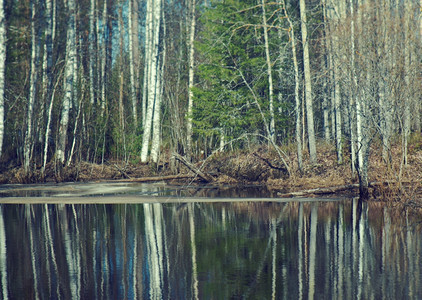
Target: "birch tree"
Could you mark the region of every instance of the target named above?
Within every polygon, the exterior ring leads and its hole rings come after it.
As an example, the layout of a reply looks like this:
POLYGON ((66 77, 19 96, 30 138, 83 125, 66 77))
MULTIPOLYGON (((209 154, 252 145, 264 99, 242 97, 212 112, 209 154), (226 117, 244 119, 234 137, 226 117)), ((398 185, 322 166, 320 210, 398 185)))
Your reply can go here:
POLYGON ((187 121, 186 127, 187 131, 187 144, 186 142, 188 156, 190 156, 192 151, 192 120, 193 98, 194 74, 194 66, 195 58, 194 60, 195 50, 194 43, 195 39, 196 17, 195 11, 196 1, 192 0, 190 2, 190 10, 189 14, 190 18, 189 37, 189 41, 188 45, 189 49, 189 64, 188 93, 188 98, 187 121))
POLYGON ((95 58, 95 53, 94 49, 95 43, 95 21, 96 1, 94 0, 90 0, 89 19, 89 83, 90 81, 89 88, 89 96, 91 105, 93 105, 95 101, 95 95, 94 91, 95 87, 94 88, 95 83, 94 76, 94 67, 96 59, 95 58))
POLYGON ((76 48, 75 41, 76 37, 75 26, 76 28, 75 19, 75 4, 74 0, 68 0, 67 5, 68 22, 67 25, 66 54, 64 81, 64 96, 61 111, 61 116, 58 135, 58 142, 56 150, 56 160, 63 165, 65 161, 65 155, 67 140, 67 133, 69 121, 69 111, 71 103, 73 99, 74 89, 74 72, 76 56, 76 48))
POLYGON ((136 87, 136 81, 135 70, 136 64, 134 63, 135 59, 134 51, 135 52, 134 36, 137 36, 136 28, 133 23, 133 2, 136 2, 136 0, 128 0, 128 32, 129 54, 129 58, 130 80, 130 101, 132 104, 132 116, 135 130, 138 122, 137 117, 137 108, 136 87))
POLYGON ((267 21, 265 5, 265 0, 261 0, 262 10, 262 17, 264 36, 265 53, 267 66, 268 85, 269 99, 269 112, 270 116, 269 127, 270 136, 269 137, 274 144, 275 142, 275 129, 274 106, 273 100, 274 96, 273 79, 272 72, 272 66, 269 48, 269 39, 268 34, 267 21))
POLYGON ((43 165, 42 164, 41 176, 44 177, 44 175, 47 159, 49 146, 48 145, 51 130, 50 128, 52 116, 54 94, 52 90, 53 86, 52 82, 53 80, 52 68, 53 60, 52 54, 53 50, 53 39, 52 20, 53 16, 52 12, 55 8, 51 0, 46 0, 45 15, 45 34, 46 38, 45 45, 45 56, 46 68, 45 72, 46 74, 45 78, 47 82, 45 86, 46 90, 44 93, 46 106, 47 106, 47 121, 45 129, 44 142, 43 165))
POLYGON ((297 148, 298 165, 298 169, 301 170, 303 164, 302 151, 302 147, 301 130, 302 132, 301 123, 301 109, 300 111, 301 104, 299 91, 300 89, 300 85, 299 68, 297 59, 296 46, 296 40, 294 28, 293 24, 290 18, 286 8, 285 0, 281 0, 284 12, 285 17, 289 24, 289 39, 291 44, 292 56, 295 78, 295 133, 297 148))
POLYGON ((300 7, 301 27, 302 35, 303 57, 304 70, 305 90, 306 110, 306 114, 307 128, 309 149, 310 159, 311 163, 315 164, 317 162, 316 147, 314 126, 313 105, 312 87, 311 76, 310 64, 309 51, 309 42, 307 32, 307 24, 306 9, 305 0, 300 0, 300 7))
POLYGON ((5 99, 4 101, 5 77, 5 72, 6 50, 6 23, 4 9, 4 1, 0 0, 0 156, 1 158, 3 148, 4 132, 4 107, 5 99))
POLYGON ((30 170, 30 161, 32 160, 33 142, 33 133, 34 111, 35 100, 37 91, 37 84, 39 60, 39 45, 37 40, 36 19, 36 9, 38 6, 38 0, 32 0, 31 3, 31 62, 30 83, 30 87, 28 100, 27 115, 27 122, 25 138, 24 147, 24 168, 25 174, 29 174, 30 170))
MULTIPOLYGON (((147 18, 148 40, 146 40, 147 45, 145 48, 145 65, 147 78, 144 82, 144 92, 147 93, 145 97, 146 105, 145 122, 143 127, 144 129, 142 141, 141 158, 141 162, 146 162, 148 158, 151 137, 153 125, 160 127, 159 119, 161 99, 161 80, 160 76, 161 68, 161 63, 159 47, 160 39, 161 14, 162 4, 162 0, 148 0, 147 5, 147 18)), ((159 143, 159 139, 155 139, 152 147, 157 149, 157 143, 159 143)), ((158 156, 154 155, 153 161, 157 163, 158 156)))

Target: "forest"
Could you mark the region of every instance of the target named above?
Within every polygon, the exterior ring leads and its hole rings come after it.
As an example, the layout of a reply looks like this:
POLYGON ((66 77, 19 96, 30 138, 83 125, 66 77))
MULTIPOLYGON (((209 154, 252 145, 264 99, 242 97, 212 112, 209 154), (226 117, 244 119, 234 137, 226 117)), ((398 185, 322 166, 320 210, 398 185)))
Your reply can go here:
POLYGON ((422 0, 416 0, 68 0, 0 0, 0 172, 4 172, 2 182, 39 182, 53 179, 57 181, 69 180, 65 170, 80 170, 82 164, 115 166, 121 177, 129 177, 129 166, 143 166, 151 172, 165 169, 168 174, 179 174, 184 165, 194 165, 212 157, 224 162, 223 156, 253 158, 273 170, 272 179, 298 178, 314 170, 325 168, 327 153, 332 153, 337 167, 347 171, 345 182, 359 182, 360 196, 368 197, 372 164, 382 165, 384 183, 390 179, 402 183, 409 175, 408 168, 422 165, 422 67, 422 0))

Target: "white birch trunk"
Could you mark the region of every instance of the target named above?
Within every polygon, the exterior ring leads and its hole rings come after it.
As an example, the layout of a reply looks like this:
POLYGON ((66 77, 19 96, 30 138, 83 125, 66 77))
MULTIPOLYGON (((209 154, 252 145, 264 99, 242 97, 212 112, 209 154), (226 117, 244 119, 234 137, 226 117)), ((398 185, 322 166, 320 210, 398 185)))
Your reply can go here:
POLYGON ((300 0, 300 5, 301 27, 302 33, 303 55, 304 70, 305 86, 305 90, 306 110, 308 139, 309 147, 310 160, 313 164, 317 162, 316 147, 314 127, 314 122, 312 102, 313 102, 312 95, 312 88, 310 66, 309 51, 309 47, 307 33, 307 24, 306 9, 305 0, 300 0))
POLYGON ((268 34, 266 14, 265 5, 265 0, 261 0, 262 8, 262 15, 264 35, 264 40, 266 57, 267 71, 268 80, 269 88, 269 111, 270 115, 269 130, 270 134, 269 138, 271 139, 272 143, 275 143, 275 126, 274 109, 273 98, 274 100, 273 84, 272 67, 270 54, 269 49, 269 39, 268 34))
POLYGON ((44 177, 45 168, 47 160, 48 152, 48 144, 50 132, 54 94, 55 93, 51 90, 53 86, 52 83, 52 75, 51 71, 52 65, 52 50, 53 46, 52 25, 52 10, 55 9, 52 5, 52 0, 46 0, 46 6, 45 10, 46 18, 46 28, 45 33, 46 37, 45 50, 45 57, 44 61, 46 62, 45 77, 47 82, 46 82, 44 95, 45 97, 45 103, 47 103, 47 124, 45 129, 44 144, 43 163, 41 171, 41 176, 44 177))
POLYGON ((123 146, 123 156, 126 161, 126 130, 124 114, 123 91, 124 86, 123 57, 124 40, 123 37, 124 33, 123 14, 123 4, 119 4, 119 22, 120 42, 120 49, 119 70, 119 74, 120 72, 119 79, 120 79, 119 86, 119 108, 120 130, 120 134, 121 142, 123 146))
POLYGON ((106 31, 108 21, 107 14, 107 1, 109 0, 104 0, 103 9, 102 29, 101 33, 102 39, 103 37, 101 52, 102 50, 101 77, 101 110, 104 114, 105 111, 106 103, 107 102, 106 97, 106 76, 107 50, 106 52, 107 45, 106 40, 107 42, 106 31))
POLYGON ((411 13, 409 1, 405 1, 404 8, 404 18, 403 31, 405 32, 404 55, 404 78, 406 90, 408 94, 404 97, 404 113, 403 144, 403 162, 406 167, 408 163, 408 141, 410 133, 411 119, 410 106, 410 92, 412 88, 410 85, 410 76, 411 68, 410 61, 411 63, 410 42, 410 34, 409 30, 411 30, 409 20, 411 13))
MULTIPOLYGON (((329 96, 328 98, 329 90, 328 88, 329 84, 329 74, 323 80, 323 103, 324 137, 327 142, 331 139, 329 120, 330 111, 329 106, 329 96)), ((321 0, 323 16, 324 24, 324 30, 322 44, 324 55, 325 67, 328 71, 330 67, 329 64, 329 56, 330 52, 329 45, 329 26, 327 16, 327 9, 326 0, 321 0)))
POLYGON ((90 83, 89 84, 89 96, 91 105, 95 104, 95 100, 94 85, 95 85, 94 78, 94 72, 95 54, 94 50, 95 40, 95 29, 94 25, 96 6, 95 0, 90 0, 89 24, 89 79, 90 83))
POLYGON ((66 49, 65 74, 64 81, 64 97, 62 107, 60 123, 59 128, 59 139, 56 151, 56 159, 63 165, 65 161, 65 153, 67 141, 67 134, 69 119, 69 111, 73 96, 74 72, 75 62, 76 58, 75 33, 75 5, 74 0, 68 0, 68 11, 69 15, 67 32, 66 49))
POLYGON ((30 83, 30 87, 28 103, 27 114, 27 125, 24 146, 24 166, 25 174, 28 174, 30 170, 30 162, 32 158, 33 131, 33 119, 35 99, 37 90, 36 89, 38 73, 37 66, 37 57, 38 53, 37 49, 38 45, 37 40, 37 35, 35 25, 36 20, 35 17, 36 15, 35 10, 38 5, 37 4, 36 0, 32 0, 31 3, 31 64, 30 83))
POLYGON ((352 174, 355 174, 356 169, 356 139, 355 135, 356 131, 355 126, 355 119, 356 117, 355 108, 357 89, 357 80, 355 66, 355 38, 354 7, 353 0, 349 0, 350 19, 351 41, 351 72, 350 76, 352 80, 352 88, 350 89, 351 93, 349 101, 349 111, 351 112, 350 119, 350 140, 351 146, 350 144, 351 166, 352 174))
POLYGON ((190 13, 191 21, 190 19, 189 44, 189 65, 188 94, 188 99, 187 122, 186 127, 187 133, 187 141, 186 145, 187 147, 186 151, 189 157, 192 153, 192 120, 193 98, 193 93, 192 89, 194 85, 194 58, 195 50, 194 45, 196 22, 196 17, 195 10, 196 2, 195 0, 191 0, 190 6, 191 8, 190 13))
MULTIPOLYGON (((154 117, 158 122, 154 124, 159 127, 159 116, 153 114, 160 114, 160 99, 161 95, 160 90, 161 90, 160 86, 161 82, 157 82, 161 79, 159 75, 161 70, 160 67, 159 51, 161 16, 161 12, 162 0, 155 0, 153 9, 152 22, 151 47, 150 59, 147 62, 150 70, 149 75, 147 91, 148 91, 147 98, 147 110, 146 112, 143 137, 141 153, 141 161, 146 162, 148 158, 148 153, 154 117)), ((158 134, 159 130, 154 132, 158 134)), ((155 152, 153 158, 155 160, 155 152)))
MULTIPOLYGON (((329 80, 327 76, 323 80, 323 101, 322 105, 323 111, 323 117, 324 137, 326 142, 329 142, 331 138, 329 122, 329 109, 328 88, 328 84, 329 80)), ((329 67, 328 62, 329 61, 328 56, 330 50, 328 46, 329 25, 326 23, 327 21, 326 4, 325 0, 320 1, 322 5, 324 24, 324 30, 322 42, 322 46, 324 55, 324 66, 328 71, 329 67)))
POLYGON ((134 130, 136 130, 137 124, 137 104, 135 84, 135 72, 134 53, 134 49, 133 40, 134 30, 133 26, 132 17, 133 11, 132 13, 133 0, 129 0, 128 7, 128 31, 129 53, 129 58, 130 80, 130 100, 132 104, 132 115, 134 126, 134 130))
MULTIPOLYGON (((341 105, 341 94, 340 81, 339 58, 340 54, 338 37, 335 33, 331 42, 332 46, 332 49, 335 54, 335 57, 338 61, 334 60, 333 70, 334 72, 334 99, 335 121, 336 143, 337 154, 337 158, 338 164, 343 164, 342 134, 342 128, 341 105)), ((341 19, 342 13, 342 0, 334 5, 339 8, 337 12, 334 12, 335 18, 332 12, 330 20, 334 20, 337 27, 341 19)), ((331 2, 334 4, 334 1, 331 2)))
POLYGON ((0 156, 1 158, 3 148, 4 132, 4 105, 5 101, 4 100, 5 78, 5 72, 6 50, 6 35, 4 7, 4 1, 0 0, 0 156))
POLYGON ((282 0, 283 7, 284 13, 286 18, 289 23, 290 28, 289 32, 292 51, 292 58, 294 67, 295 79, 295 107, 296 125, 295 133, 297 146, 298 168, 301 171, 303 164, 302 152, 301 123, 301 108, 300 110, 301 105, 299 89, 300 89, 300 85, 299 68, 297 60, 296 47, 296 40, 294 31, 294 27, 287 12, 284 0, 282 0))
POLYGON ((146 7, 147 5, 146 12, 145 39, 145 44, 144 67, 143 89, 142 96, 142 125, 145 131, 146 120, 147 110, 148 88, 150 81, 150 75, 151 67, 150 69, 151 59, 151 52, 152 28, 152 17, 153 9, 152 5, 153 0, 147 0, 146 7))
POLYGON ((155 94, 156 100, 154 104, 154 113, 153 124, 152 139, 151 154, 151 158, 154 163, 158 163, 161 143, 161 106, 163 95, 163 79, 164 69, 166 57, 166 44, 165 40, 166 30, 164 10, 161 10, 163 23, 163 35, 162 58, 157 67, 158 71, 156 89, 155 94))

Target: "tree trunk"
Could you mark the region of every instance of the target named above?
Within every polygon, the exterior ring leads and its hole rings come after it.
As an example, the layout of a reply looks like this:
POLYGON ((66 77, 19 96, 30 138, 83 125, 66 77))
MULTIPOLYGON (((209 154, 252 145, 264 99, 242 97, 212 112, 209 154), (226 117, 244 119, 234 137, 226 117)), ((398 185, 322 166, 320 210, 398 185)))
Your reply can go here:
POLYGON ((1 158, 3 148, 4 132, 4 106, 5 100, 4 102, 5 80, 5 72, 6 50, 6 26, 4 10, 4 1, 0 0, 0 156, 1 158))
POLYGON ((403 162, 406 167, 408 163, 408 143, 410 132, 411 121, 410 104, 410 92, 412 88, 410 84, 410 78, 411 66, 410 64, 411 60, 410 45, 411 41, 410 40, 409 23, 410 13, 411 15, 409 1, 406 1, 404 5, 404 17, 403 32, 405 32, 404 55, 404 78, 406 90, 407 92, 404 98, 404 117, 403 139, 403 162))
POLYGON ((95 104, 95 95, 94 91, 95 87, 94 88, 95 83, 94 78, 94 72, 95 54, 94 50, 95 40, 95 35, 94 18, 96 9, 95 4, 95 0, 90 0, 89 23, 89 96, 91 105, 95 104))
POLYGON ((32 160, 33 136, 33 131, 34 109, 37 88, 38 66, 39 54, 37 37, 36 22, 36 9, 38 6, 37 0, 33 0, 31 3, 31 62, 30 83, 30 87, 28 104, 27 113, 27 125, 24 146, 24 166, 25 174, 28 175, 30 171, 30 161, 32 160))
POLYGON ((45 37, 46 35, 45 50, 45 56, 44 61, 46 62, 45 69, 45 80, 46 80, 44 96, 44 101, 47 105, 47 124, 45 129, 44 144, 43 163, 41 173, 41 175, 43 178, 45 169, 48 153, 48 144, 50 132, 50 127, 52 115, 52 109, 54 93, 52 92, 53 87, 52 80, 53 82, 52 69, 52 52, 53 48, 52 25, 52 11, 56 8, 52 7, 52 0, 46 0, 46 9, 45 7, 46 20, 45 37))
POLYGON ((191 159, 192 151, 192 120, 193 98, 193 93, 192 89, 194 85, 194 64, 195 60, 194 57, 195 51, 194 42, 195 38, 196 18, 195 10, 196 2, 195 0, 191 0, 190 7, 190 16, 189 41, 189 66, 188 99, 187 122, 186 126, 187 134, 187 141, 186 145, 187 147, 186 152, 189 161, 191 159))
POLYGON ((289 32, 292 51, 292 56, 294 68, 295 78, 295 113, 296 118, 295 127, 296 125, 295 133, 297 146, 298 168, 300 170, 302 170, 303 163, 302 154, 302 150, 301 127, 301 106, 299 90, 300 86, 299 69, 297 60, 296 47, 296 40, 294 32, 294 27, 287 12, 285 2, 286 1, 282 0, 282 3, 285 16, 288 21, 290 28, 289 32))
POLYGON ((349 0, 350 19, 351 41, 351 70, 350 74, 351 80, 351 86, 350 91, 349 100, 350 122, 349 120, 350 128, 350 147, 351 163, 352 177, 355 173, 356 169, 356 137, 355 120, 356 118, 355 107, 357 91, 357 80, 355 66, 355 36, 354 7, 353 0, 349 0))
POLYGON ((269 109, 270 117, 269 128, 270 134, 269 138, 271 139, 272 143, 275 143, 275 128, 274 107, 273 100, 274 96, 273 85, 272 67, 269 47, 269 41, 267 23, 266 13, 265 6, 265 0, 261 0, 262 8, 262 15, 264 35, 265 51, 266 54, 267 72, 269 88, 269 109))
POLYGON ((311 73, 310 68, 309 47, 307 33, 307 22, 305 0, 300 0, 300 5, 301 27, 302 33, 303 55, 304 70, 305 88, 306 109, 308 140, 309 146, 310 160, 313 165, 317 162, 316 147, 314 127, 313 112, 312 102, 313 102, 312 96, 312 92, 311 73))
POLYGON ((152 49, 153 19, 153 0, 147 0, 146 7, 146 13, 145 36, 145 44, 144 67, 143 87, 142 98, 142 124, 144 131, 145 136, 145 131, 148 106, 147 102, 148 100, 148 88, 151 83, 150 80, 151 69, 152 53, 152 49))
POLYGON ((73 102, 74 86, 74 70, 76 57, 75 32, 75 4, 74 0, 69 0, 67 9, 68 17, 66 47, 65 75, 64 80, 64 97, 62 107, 59 129, 59 138, 56 151, 56 158, 61 165, 63 165, 65 161, 65 153, 67 141, 67 134, 69 119, 69 111, 72 100, 73 102))
POLYGON ((151 154, 151 158, 154 163, 158 163, 159 156, 161 143, 161 107, 163 95, 163 80, 164 70, 166 58, 166 28, 165 15, 163 10, 161 10, 162 18, 163 29, 162 46, 162 54, 157 67, 158 72, 157 77, 157 82, 155 94, 154 112, 153 125, 152 139, 151 154))
MULTIPOLYGON (((130 101, 132 104, 132 115, 134 126, 134 130, 136 130, 137 124, 137 102, 135 84, 136 79, 135 78, 135 74, 134 51, 134 45, 133 40, 134 32, 132 11, 133 1, 135 0, 129 0, 128 7, 128 26, 129 54, 129 58, 130 80, 130 101)), ((136 30, 134 34, 137 34, 136 30)))
POLYGON ((106 92, 107 74, 106 76, 107 54, 107 30, 106 30, 109 23, 109 21, 107 15, 107 1, 109 0, 104 0, 103 9, 102 28, 102 32, 103 44, 101 49, 102 51, 101 58, 102 56, 101 63, 101 110, 104 114, 107 101, 106 92))
MULTIPOLYGON (((160 39, 161 13, 162 0, 156 0, 150 5, 154 4, 153 10, 153 14, 151 17, 152 24, 151 25, 152 31, 150 36, 151 40, 150 54, 149 59, 146 54, 146 64, 149 64, 149 75, 147 93, 148 91, 147 100, 147 108, 141 152, 141 161, 146 162, 148 158, 148 153, 152 129, 154 125, 158 126, 154 131, 155 134, 159 134, 160 121, 161 87, 161 82, 160 74, 161 70, 160 63, 160 56, 159 47, 160 39), (155 124, 153 123, 155 118, 155 124)), ((157 150, 156 140, 154 140, 153 147, 155 152, 157 150)), ((153 161, 158 157, 154 151, 154 153, 153 161)))
POLYGON ((119 104, 120 136, 121 140, 121 144, 123 147, 123 155, 125 161, 126 159, 126 128, 124 113, 123 95, 124 81, 124 73, 123 66, 124 62, 123 53, 124 44, 123 35, 124 30, 123 17, 123 2, 119 6, 119 17, 120 47, 119 70, 119 99, 119 104))

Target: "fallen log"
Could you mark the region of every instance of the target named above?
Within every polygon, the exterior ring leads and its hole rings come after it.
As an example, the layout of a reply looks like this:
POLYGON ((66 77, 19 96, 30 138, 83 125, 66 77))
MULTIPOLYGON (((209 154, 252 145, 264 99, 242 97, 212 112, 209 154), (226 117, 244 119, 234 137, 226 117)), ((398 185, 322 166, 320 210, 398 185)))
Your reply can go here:
POLYGON ((176 180, 181 179, 185 179, 192 178, 196 175, 190 174, 192 175, 187 174, 179 175, 181 174, 177 175, 170 175, 164 176, 146 177, 134 178, 122 179, 117 179, 112 181, 115 182, 146 182, 163 181, 176 180))
POLYGON ((184 157, 176 153, 173 154, 173 155, 175 159, 179 160, 182 163, 191 171, 193 172, 204 181, 208 183, 210 182, 214 182, 216 180, 212 176, 202 171, 195 166, 191 163, 184 157))
POLYGON ((295 192, 285 193, 277 193, 277 196, 282 198, 299 197, 311 195, 316 195, 333 194, 344 191, 352 190, 358 188, 359 188, 359 184, 348 184, 350 185, 345 185, 329 187, 325 188, 318 188, 299 191, 295 192))

